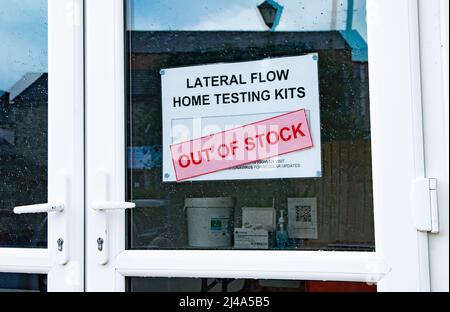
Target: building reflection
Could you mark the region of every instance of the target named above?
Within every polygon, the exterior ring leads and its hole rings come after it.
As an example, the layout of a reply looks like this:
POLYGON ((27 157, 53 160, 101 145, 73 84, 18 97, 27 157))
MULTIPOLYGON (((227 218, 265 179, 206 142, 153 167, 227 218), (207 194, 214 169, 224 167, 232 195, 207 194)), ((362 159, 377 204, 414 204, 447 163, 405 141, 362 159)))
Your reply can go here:
POLYGON ((0 247, 45 247, 47 243, 47 220, 45 214, 22 215, 14 215, 13 206, 45 202, 47 201, 48 111, 48 73, 27 73, 7 91, 0 91, 0 231, 0 247))
POLYGON ((357 250, 374 250, 371 147, 367 45, 363 38, 354 30, 342 31, 312 31, 272 32, 250 31, 128 31, 129 60, 128 91, 129 106, 128 151, 128 200, 162 200, 170 204, 162 206, 150 206, 130 212, 130 248, 142 249, 187 248, 187 227, 184 209, 185 197, 232 197, 236 199, 234 224, 237 228, 241 223, 241 207, 270 207, 274 199, 277 204, 277 210, 287 210, 287 199, 291 197, 316 197, 318 204, 318 240, 305 240, 300 249, 357 250), (302 55, 315 52, 319 54, 319 76, 323 178, 219 181, 174 183, 162 183, 162 165, 161 161, 162 143, 161 78, 160 69, 228 62, 243 62, 271 58, 302 55))

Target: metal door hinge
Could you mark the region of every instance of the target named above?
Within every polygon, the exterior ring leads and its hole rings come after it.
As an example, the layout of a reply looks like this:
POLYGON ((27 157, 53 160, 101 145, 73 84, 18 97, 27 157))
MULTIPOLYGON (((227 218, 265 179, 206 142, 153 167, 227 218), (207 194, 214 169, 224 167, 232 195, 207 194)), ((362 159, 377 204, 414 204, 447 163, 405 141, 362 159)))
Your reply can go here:
POLYGON ((412 190, 412 196, 413 216, 415 225, 418 231, 435 233, 436 235, 439 231, 438 207, 437 188, 437 179, 431 178, 422 178, 414 180, 412 190))

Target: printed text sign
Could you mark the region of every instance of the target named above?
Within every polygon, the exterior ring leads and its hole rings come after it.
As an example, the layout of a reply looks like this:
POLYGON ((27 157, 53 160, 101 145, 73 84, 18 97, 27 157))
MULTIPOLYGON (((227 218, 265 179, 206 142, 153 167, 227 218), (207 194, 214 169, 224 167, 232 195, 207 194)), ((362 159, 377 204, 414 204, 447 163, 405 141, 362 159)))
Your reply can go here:
MULTIPOLYGON (((162 177, 163 182, 187 181, 222 181, 229 180, 307 178, 322 176, 320 106, 318 69, 320 64, 318 52, 306 55, 272 58, 243 62, 210 64, 161 69, 162 141, 162 177), (290 152, 282 155, 273 149, 281 149, 278 145, 265 146, 270 149, 265 156, 260 149, 257 155, 255 150, 250 151, 245 155, 236 155, 236 159, 223 158, 220 165, 214 162, 208 163, 208 170, 197 172, 199 166, 188 166, 182 163, 186 168, 177 168, 174 152, 179 152, 172 149, 174 145, 182 149, 187 147, 187 142, 203 146, 211 141, 212 135, 220 133, 224 136, 230 136, 229 129, 235 129, 296 111, 305 109, 311 138, 314 143, 313 147, 299 151, 290 152), (196 139, 208 137, 207 142, 196 139), (243 164, 238 166, 236 160, 243 164)), ((203 152, 203 158, 210 156, 208 151, 199 150, 194 145, 196 153, 203 152)), ((197 163, 196 157, 190 161, 197 163)), ((183 157, 182 161, 187 161, 187 157, 183 157)), ((219 156, 216 149, 214 156, 219 156)), ((159 134, 148 133, 154 136, 159 134)))
POLYGON ((313 142, 308 123, 305 110, 301 109, 293 112, 249 124, 244 126, 176 144, 170 146, 177 181, 180 181, 234 167, 312 147, 313 142))

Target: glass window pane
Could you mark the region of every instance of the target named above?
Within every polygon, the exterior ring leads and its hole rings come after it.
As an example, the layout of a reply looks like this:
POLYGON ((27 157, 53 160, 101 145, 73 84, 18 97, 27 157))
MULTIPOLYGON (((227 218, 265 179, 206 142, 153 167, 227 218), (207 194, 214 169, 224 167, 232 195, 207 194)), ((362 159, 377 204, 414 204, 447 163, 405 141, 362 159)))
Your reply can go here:
POLYGON ((376 285, 363 283, 347 282, 300 281, 290 280, 272 280, 250 279, 222 279, 200 278, 140 278, 135 277, 127 279, 128 291, 137 292, 223 292, 221 293, 230 292, 377 292, 376 285))
POLYGON ((0 273, 0 292, 47 292, 47 275, 31 274, 6 273, 0 273))
POLYGON ((14 206, 47 202, 47 94, 47 0, 20 1, 10 0, 3 0, 0 9, 0 35, 2 42, 0 50, 0 247, 47 247, 47 219, 45 214, 21 215, 14 215, 13 210, 14 206))
MULTIPOLYGON (((283 10, 270 31, 257 7, 264 1, 162 1, 128 0, 128 102, 127 153, 128 157, 127 198, 136 202, 138 208, 129 213, 129 249, 243 249, 342 250, 374 251, 374 237, 369 90, 365 10, 365 1, 314 1, 277 1, 283 10), (161 70, 212 64, 240 64, 246 62, 306 55, 318 53, 318 86, 320 93, 321 172, 308 178, 232 179, 190 180, 179 182, 164 182, 164 129, 163 124, 161 70), (282 229, 287 229, 288 239, 284 238, 282 229), (284 223, 279 219, 284 211, 284 223), (268 230, 267 223, 273 224, 268 230)), ((234 119, 240 117, 239 108, 236 108, 234 119)))

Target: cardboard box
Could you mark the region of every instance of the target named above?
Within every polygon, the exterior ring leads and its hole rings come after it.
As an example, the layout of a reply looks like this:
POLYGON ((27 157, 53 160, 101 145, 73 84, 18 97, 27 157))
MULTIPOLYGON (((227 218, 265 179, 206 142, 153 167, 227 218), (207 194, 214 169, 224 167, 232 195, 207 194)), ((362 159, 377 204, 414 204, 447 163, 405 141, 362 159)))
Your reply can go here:
POLYGON ((269 231, 261 229, 245 228, 235 228, 234 233, 234 244, 235 248, 240 249, 269 249, 269 231))
POLYGON ((242 207, 242 223, 244 227, 250 226, 252 227, 257 226, 261 226, 265 229, 269 231, 276 231, 276 210, 272 207, 242 207))

